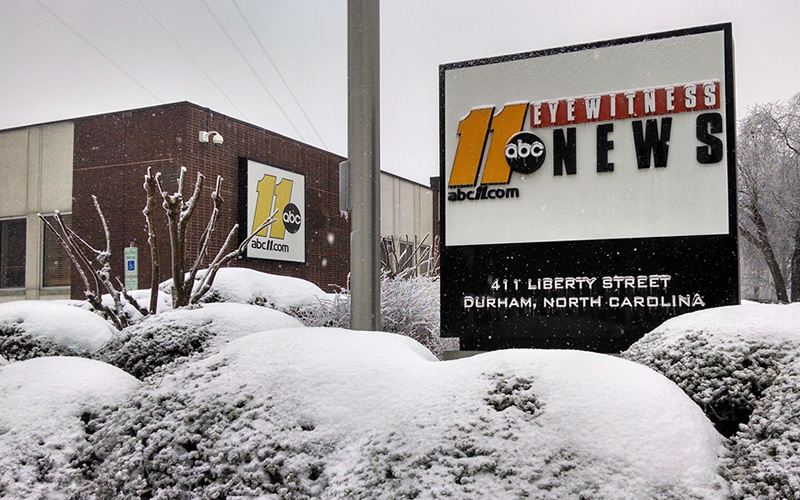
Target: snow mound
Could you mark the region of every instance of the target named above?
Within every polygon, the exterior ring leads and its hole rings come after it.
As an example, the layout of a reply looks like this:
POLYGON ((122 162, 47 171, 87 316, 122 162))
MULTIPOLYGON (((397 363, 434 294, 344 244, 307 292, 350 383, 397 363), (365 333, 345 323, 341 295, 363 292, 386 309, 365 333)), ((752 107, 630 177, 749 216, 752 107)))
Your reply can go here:
POLYGON ((213 323, 213 327, 224 340, 231 340, 235 338, 257 332, 278 329, 302 327, 304 325, 300 321, 280 311, 250 304, 232 303, 207 303, 198 308, 176 310, 170 315, 174 319, 191 323, 199 323, 208 322, 213 323))
POLYGON ((106 405, 115 406, 126 400, 139 384, 134 378, 118 369, 101 362, 82 358, 60 357, 46 357, 17 362, 0 368, 0 447, 0 498, 52 498, 53 491, 66 491, 82 474, 80 463, 88 447, 88 430, 85 425, 94 416, 99 414, 106 405))
POLYGON ((786 305, 778 304, 763 304, 752 302, 745 302, 740 305, 720 307, 701 310, 675 317, 665 322, 655 330, 664 343, 674 343, 681 340, 687 330, 703 330, 706 336, 720 342, 737 342, 755 340, 763 340, 775 344, 785 341, 797 342, 800 338, 800 328, 798 321, 800 317, 800 303, 786 305))
POLYGON ((800 352, 800 304, 786 305, 747 304, 708 309, 672 318, 632 345, 622 356, 627 359, 641 363, 658 371, 677 384, 701 407, 724 435, 731 436, 737 432, 740 424, 746 423, 763 392, 773 384, 785 365, 797 357, 800 352))
POLYGON ((757 403, 748 424, 732 439, 731 456, 727 462, 733 497, 738 499, 749 498, 777 499, 800 498, 800 424, 800 362, 795 361, 779 375, 757 403))
MULTIPOLYGON (((29 342, 31 337, 48 346, 57 346, 73 352, 95 352, 112 337, 116 331, 110 323, 93 313, 78 307, 47 301, 35 301, 31 300, 0 303, 0 343, 3 339, 8 359, 19 359, 19 356, 8 356, 11 342, 14 349, 20 348, 19 342, 29 342), (12 342, 8 337, 16 337, 12 342)), ((29 346, 22 349, 27 350, 29 346)))
POLYGON ((207 352, 210 347, 222 344, 237 337, 260 331, 302 327, 299 321, 279 311, 253 305, 233 303, 211 303, 200 307, 172 310, 146 317, 141 321, 126 328, 120 332, 98 352, 98 357, 140 379, 151 375, 168 364, 207 352))
MULTIPOLYGON (((308 281, 298 278, 268 274, 245 268, 229 267, 219 269, 212 286, 208 293, 203 297, 202 302, 232 302, 248 304, 262 305, 282 310, 286 310, 315 303, 319 300, 327 298, 327 294, 317 286, 308 281)), ((159 286, 165 293, 171 290, 172 280, 167 280, 159 286)))
MULTIPOLYGON (((151 295, 151 289, 130 290, 129 293, 136 301, 141 308, 148 309, 151 295)), ((158 289, 157 308, 157 313, 168 311, 172 309, 172 299, 170 294, 158 289)), ((133 321, 137 321, 143 318, 142 314, 123 296, 119 296, 123 306, 123 312, 133 321)), ((102 297, 102 303, 113 310, 114 306, 113 300, 110 294, 104 294, 102 297)), ((84 301, 87 307, 89 307, 88 302, 84 301)))
POLYGON ((608 356, 574 351, 501 351, 456 361, 438 362, 427 349, 405 336, 317 327, 255 333, 231 341, 212 356, 178 365, 155 384, 145 386, 116 413, 97 421, 96 454, 94 493, 103 497, 172 497, 181 495, 211 497, 264 496, 268 498, 373 498, 378 490, 383 498, 439 497, 478 498, 724 498, 727 483, 717 474, 723 439, 695 404, 670 381, 643 366, 608 356))

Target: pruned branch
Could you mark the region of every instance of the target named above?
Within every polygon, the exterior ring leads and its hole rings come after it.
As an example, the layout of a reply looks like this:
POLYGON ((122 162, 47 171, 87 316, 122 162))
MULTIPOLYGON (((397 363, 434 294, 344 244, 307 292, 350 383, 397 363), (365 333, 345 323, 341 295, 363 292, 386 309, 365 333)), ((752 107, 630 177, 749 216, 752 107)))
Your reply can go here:
POLYGON ((215 189, 211 194, 213 208, 207 225, 200 237, 199 249, 196 257, 189 274, 187 281, 193 284, 198 271, 207 253, 211 235, 216 228, 216 224, 220 213, 220 208, 224 201, 220 194, 223 177, 218 175, 215 189))
POLYGON ((94 310, 101 312, 120 330, 127 326, 127 318, 124 313, 124 305, 119 297, 123 296, 138 310, 143 311, 134 297, 130 296, 118 278, 119 290, 112 281, 110 262, 110 234, 107 223, 96 197, 92 196, 94 205, 102 226, 106 241, 105 250, 99 250, 94 248, 81 238, 70 228, 66 227, 58 211, 54 216, 58 226, 58 230, 41 214, 37 214, 46 226, 55 236, 64 249, 81 278, 85 287, 85 295, 89 303, 94 310), (112 298, 113 308, 102 302, 103 288, 112 298), (93 260, 88 256, 87 252, 93 256, 93 260))
POLYGON ((210 289, 220 267, 235 258, 244 253, 249 242, 260 232, 277 221, 275 217, 278 211, 276 208, 269 217, 246 237, 236 249, 226 254, 225 251, 236 233, 238 229, 238 224, 234 225, 228 234, 224 243, 220 249, 204 275, 199 286, 190 299, 191 304, 197 303, 210 289))
POLYGON ((156 203, 156 191, 159 190, 159 184, 160 172, 153 176, 150 167, 148 167, 143 186, 146 192, 146 204, 143 212, 146 222, 148 237, 148 245, 150 249, 151 263, 151 277, 150 298, 148 310, 150 314, 156 314, 158 302, 158 285, 160 273, 160 264, 156 234, 152 218, 156 203))

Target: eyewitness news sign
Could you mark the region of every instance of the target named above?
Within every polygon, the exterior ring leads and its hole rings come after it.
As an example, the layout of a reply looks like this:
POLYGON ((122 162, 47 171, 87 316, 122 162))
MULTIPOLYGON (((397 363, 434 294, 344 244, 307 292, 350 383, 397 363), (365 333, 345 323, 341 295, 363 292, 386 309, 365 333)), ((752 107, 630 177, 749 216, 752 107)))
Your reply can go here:
POLYGON ((622 349, 668 317, 701 308, 738 302, 738 268, 735 197, 733 61, 731 25, 726 24, 440 66, 440 112, 442 203, 442 335, 462 337, 462 349, 490 349, 502 347, 569 347, 606 351, 622 349))

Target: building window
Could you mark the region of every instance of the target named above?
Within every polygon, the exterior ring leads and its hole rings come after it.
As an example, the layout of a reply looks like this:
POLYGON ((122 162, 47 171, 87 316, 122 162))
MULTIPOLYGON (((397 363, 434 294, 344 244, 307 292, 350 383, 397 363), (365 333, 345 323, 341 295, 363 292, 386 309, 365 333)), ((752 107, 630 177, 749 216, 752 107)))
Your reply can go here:
MULTIPOLYGON (((42 266, 42 287, 70 286, 70 278, 71 262, 66 252, 60 242, 48 227, 43 226, 44 231, 43 238, 42 266)), ((61 214, 61 218, 66 227, 71 227, 71 214, 61 214)), ((56 228, 59 228, 54 216, 46 216, 47 221, 56 228)))
POLYGON ((26 227, 26 218, 0 220, 0 288, 25 288, 26 227))

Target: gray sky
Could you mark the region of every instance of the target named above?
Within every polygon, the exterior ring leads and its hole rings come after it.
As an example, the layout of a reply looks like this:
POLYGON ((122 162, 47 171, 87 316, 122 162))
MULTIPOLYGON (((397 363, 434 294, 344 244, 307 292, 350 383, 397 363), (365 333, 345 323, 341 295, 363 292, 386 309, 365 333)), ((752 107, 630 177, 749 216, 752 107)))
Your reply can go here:
MULTIPOLYGON (((186 100, 346 156, 347 129, 346 0, 0 0, 0 129, 186 100)), ((800 2, 792 0, 730 1, 567 0, 555 1, 480 0, 382 0, 381 5, 381 169, 426 184, 438 171, 438 66, 443 63, 564 46, 722 22, 732 22, 736 57, 737 119, 755 104, 787 99, 800 90, 800 2)))

